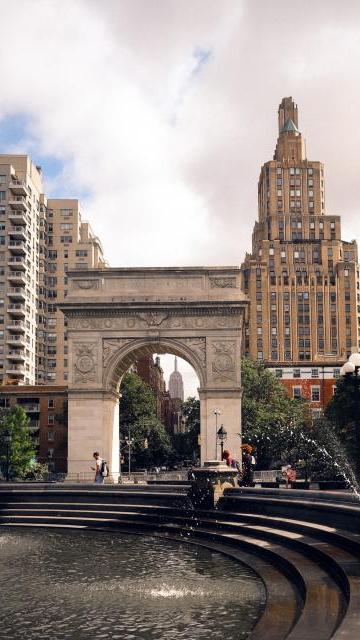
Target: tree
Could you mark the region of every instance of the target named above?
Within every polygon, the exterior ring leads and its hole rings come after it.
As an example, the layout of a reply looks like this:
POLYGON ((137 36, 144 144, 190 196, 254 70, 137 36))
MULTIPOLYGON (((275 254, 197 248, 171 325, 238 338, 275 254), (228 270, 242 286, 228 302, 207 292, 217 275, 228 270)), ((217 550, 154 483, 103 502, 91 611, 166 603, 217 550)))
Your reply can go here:
POLYGON ((257 464, 259 468, 266 469, 275 461, 279 461, 287 455, 292 457, 298 455, 287 445, 293 440, 293 435, 299 426, 309 422, 306 406, 303 402, 289 398, 282 384, 262 363, 254 362, 248 359, 243 359, 242 366, 242 382, 243 386, 242 409, 243 441, 251 444, 256 447, 257 464))
POLYGON ((3 476, 7 463, 7 457, 10 463, 10 475, 15 477, 24 478, 34 465, 36 453, 36 449, 29 431, 29 420, 27 415, 23 408, 17 405, 9 410, 3 408, 0 413, 0 462, 3 473, 3 476), (11 440, 7 444, 5 438, 6 434, 11 435, 11 440))
POLYGON ((178 460, 199 458, 200 452, 199 444, 200 424, 200 401, 194 397, 189 397, 181 406, 181 414, 186 417, 187 432, 185 433, 174 434, 172 437, 172 441, 178 460))
POLYGON ((343 446, 358 478, 360 478, 360 376, 347 374, 338 379, 335 394, 328 404, 326 408, 325 414, 329 421, 333 424, 336 435, 343 446))
POLYGON ((126 373, 123 378, 121 386, 120 415, 120 437, 122 441, 122 453, 128 454, 128 447, 124 443, 126 438, 130 437, 133 442, 131 449, 137 467, 145 467, 166 464, 172 453, 169 435, 156 415, 156 402, 154 394, 150 386, 137 375, 132 373, 126 373))
POLYGON ((273 466, 277 467, 285 463, 291 463, 303 468, 305 478, 320 479, 333 478, 341 474, 351 483, 351 478, 349 474, 331 422, 325 418, 312 422, 307 403, 289 398, 284 387, 276 377, 260 363, 244 359, 242 365, 243 399, 243 441, 252 444, 256 449, 257 466, 260 470, 273 466))

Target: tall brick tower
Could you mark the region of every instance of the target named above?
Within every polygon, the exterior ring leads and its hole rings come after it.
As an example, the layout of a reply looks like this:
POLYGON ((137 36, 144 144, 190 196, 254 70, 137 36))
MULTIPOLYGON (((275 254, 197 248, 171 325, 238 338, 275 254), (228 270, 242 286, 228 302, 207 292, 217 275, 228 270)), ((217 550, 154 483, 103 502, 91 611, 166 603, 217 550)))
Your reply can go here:
POLYGON ((325 213, 325 196, 324 167, 320 162, 307 160, 305 142, 299 129, 297 106, 290 96, 282 99, 278 112, 279 133, 273 160, 266 162, 261 169, 258 187, 258 219, 254 227, 251 254, 247 254, 242 266, 243 286, 251 301, 250 315, 245 338, 245 354, 276 370, 295 396, 304 395, 305 384, 298 381, 308 379, 317 381, 315 392, 310 388, 309 395, 320 410, 327 398, 326 380, 333 381, 338 369, 349 354, 359 346, 359 332, 357 308, 359 302, 359 268, 357 262, 357 246, 355 241, 347 242, 341 239, 340 216, 325 213))

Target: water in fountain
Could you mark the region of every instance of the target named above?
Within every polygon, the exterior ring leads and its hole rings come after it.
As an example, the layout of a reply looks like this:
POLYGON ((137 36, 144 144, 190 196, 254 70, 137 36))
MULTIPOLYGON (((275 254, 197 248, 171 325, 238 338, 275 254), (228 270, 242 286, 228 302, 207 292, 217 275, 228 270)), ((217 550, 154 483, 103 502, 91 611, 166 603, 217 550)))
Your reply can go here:
MULTIPOLYGON (((348 487, 359 500, 360 498, 360 487, 351 465, 340 442, 331 428, 326 428, 325 433, 322 434, 322 439, 316 440, 306 435, 303 430, 296 429, 296 436, 307 444, 311 445, 314 451, 323 461, 329 470, 336 469, 337 474, 343 477, 348 487), (326 444, 322 441, 326 439, 326 444)), ((294 434, 291 426, 281 425, 283 432, 293 436, 294 434)))
POLYGON ((262 583, 250 569, 220 554, 197 546, 166 541, 155 537, 92 532, 88 531, 64 532, 40 530, 12 531, 2 529, 0 533, 1 564, 0 585, 5 595, 0 604, 2 635, 9 640, 25 637, 29 640, 76 640, 108 638, 126 640, 151 640, 211 639, 245 640, 260 614, 266 598, 262 583))

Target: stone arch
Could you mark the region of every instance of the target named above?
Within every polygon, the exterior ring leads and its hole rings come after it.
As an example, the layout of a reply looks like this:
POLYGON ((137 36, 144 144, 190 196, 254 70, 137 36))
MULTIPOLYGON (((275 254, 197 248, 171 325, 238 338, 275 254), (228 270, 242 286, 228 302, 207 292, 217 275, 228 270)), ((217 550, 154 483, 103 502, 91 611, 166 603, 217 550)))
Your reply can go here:
POLYGON ((216 427, 215 416, 218 407, 222 412, 218 427, 223 423, 228 433, 227 446, 233 452, 238 449, 241 430, 241 369, 240 365, 243 324, 248 302, 241 289, 241 274, 237 267, 176 267, 170 268, 98 269, 70 272, 67 297, 60 306, 67 319, 69 363, 69 387, 68 470, 71 476, 80 473, 82 479, 91 479, 91 452, 98 450, 105 456, 110 466, 112 480, 116 483, 119 472, 119 384, 123 374, 137 356, 169 352, 184 358, 194 369, 200 381, 201 461, 215 458, 216 445, 216 427))
POLYGON ((106 389, 118 393, 120 384, 121 378, 133 362, 138 358, 156 353, 170 353, 186 360, 193 368, 199 380, 201 389, 206 386, 206 343, 205 338, 167 338, 165 337, 160 339, 156 338, 114 339, 103 341, 103 384, 106 389))

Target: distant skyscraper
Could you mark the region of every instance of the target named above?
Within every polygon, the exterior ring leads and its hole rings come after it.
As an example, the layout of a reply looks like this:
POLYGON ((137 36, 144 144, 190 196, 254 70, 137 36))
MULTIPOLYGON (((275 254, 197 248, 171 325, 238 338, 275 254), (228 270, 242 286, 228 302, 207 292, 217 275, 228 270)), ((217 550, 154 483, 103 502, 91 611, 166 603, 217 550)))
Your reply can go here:
POLYGON ((169 393, 171 398, 176 398, 184 400, 184 390, 183 381, 181 373, 177 369, 177 358, 175 355, 174 370, 170 375, 169 382, 169 393))

